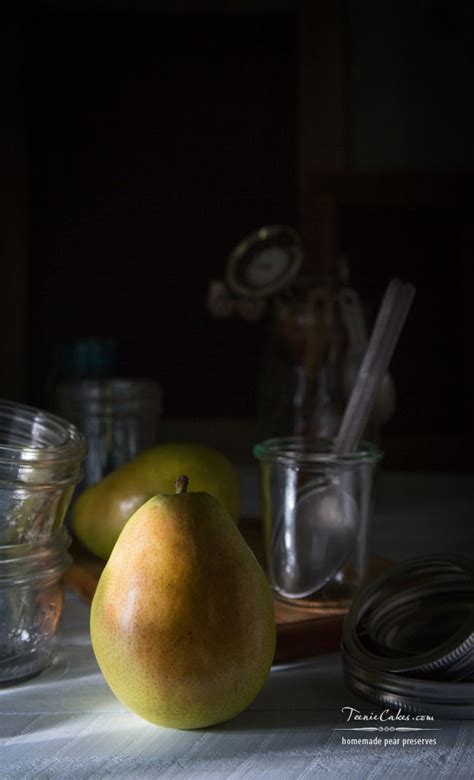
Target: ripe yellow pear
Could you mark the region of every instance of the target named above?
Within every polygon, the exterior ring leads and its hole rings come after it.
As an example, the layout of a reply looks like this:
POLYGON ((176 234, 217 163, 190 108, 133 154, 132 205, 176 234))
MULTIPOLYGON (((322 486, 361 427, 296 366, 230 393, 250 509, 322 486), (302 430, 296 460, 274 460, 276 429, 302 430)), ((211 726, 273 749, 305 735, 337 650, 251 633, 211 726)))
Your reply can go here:
POLYGON ((206 727, 233 717, 250 704, 265 683, 274 657, 276 634, 272 595, 264 573, 229 515, 214 497, 203 492, 185 492, 188 478, 176 479, 176 495, 157 495, 145 503, 126 524, 101 576, 92 604, 90 621, 92 645, 100 668, 113 692, 122 703, 144 719, 161 726, 185 729, 206 727))
POLYGON ((125 523, 140 506, 156 494, 173 492, 176 475, 186 473, 192 481, 193 490, 208 492, 220 501, 237 523, 240 506, 240 486, 238 474, 232 463, 222 454, 216 450, 199 444, 171 443, 156 446, 143 451, 125 465, 110 473, 99 482, 86 488, 72 506, 72 529, 75 535, 87 549, 102 559, 107 560, 125 523))

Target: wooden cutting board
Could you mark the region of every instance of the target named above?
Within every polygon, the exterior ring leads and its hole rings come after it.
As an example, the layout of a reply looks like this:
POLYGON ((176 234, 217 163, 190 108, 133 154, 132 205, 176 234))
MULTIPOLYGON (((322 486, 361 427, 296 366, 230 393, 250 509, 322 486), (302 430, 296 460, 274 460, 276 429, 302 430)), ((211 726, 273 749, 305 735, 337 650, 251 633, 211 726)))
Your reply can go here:
MULTIPOLYGON (((342 633, 342 626, 345 610, 339 609, 304 607, 286 603, 275 598, 274 602, 277 627, 277 644, 275 662, 282 663, 314 656, 339 649, 342 633)), ((74 540, 70 549, 73 561, 65 576, 66 586, 86 601, 91 602, 100 576, 105 564, 102 560, 94 556, 74 540)), ((242 534, 262 565, 264 565, 264 557, 262 541, 261 520, 245 520, 239 526, 242 534)), ((370 577, 375 576, 390 565, 388 561, 375 557, 371 562, 370 577)))

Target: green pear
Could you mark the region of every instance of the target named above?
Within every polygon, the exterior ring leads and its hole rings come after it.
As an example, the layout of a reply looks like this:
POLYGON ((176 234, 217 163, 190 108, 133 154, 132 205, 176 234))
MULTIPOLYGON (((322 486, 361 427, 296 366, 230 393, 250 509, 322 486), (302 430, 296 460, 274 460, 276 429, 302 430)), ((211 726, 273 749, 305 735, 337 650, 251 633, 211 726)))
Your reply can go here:
POLYGON ((72 529, 74 534, 85 547, 103 560, 107 560, 126 522, 141 505, 156 494, 173 492, 176 474, 186 473, 192 481, 193 489, 210 493, 220 501, 237 523, 240 506, 240 487, 238 474, 232 463, 222 454, 215 449, 196 444, 172 443, 155 446, 143 451, 126 464, 107 475, 99 482, 86 488, 72 506, 72 529))
POLYGON ((228 513, 214 497, 204 492, 186 492, 187 477, 176 479, 176 495, 156 495, 138 509, 125 526, 102 573, 92 603, 90 623, 92 644, 98 664, 112 691, 123 704, 144 719, 161 726, 184 729, 207 727, 234 717, 251 703, 266 681, 275 652, 276 632, 272 595, 265 574, 228 513))

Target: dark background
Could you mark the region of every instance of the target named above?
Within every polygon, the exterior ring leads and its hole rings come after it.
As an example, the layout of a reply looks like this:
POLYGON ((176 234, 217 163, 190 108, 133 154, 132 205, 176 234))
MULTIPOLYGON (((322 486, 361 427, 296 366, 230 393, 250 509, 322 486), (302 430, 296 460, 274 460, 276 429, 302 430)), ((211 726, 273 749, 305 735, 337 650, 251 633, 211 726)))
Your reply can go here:
POLYGON ((209 280, 222 278, 228 254, 242 237, 262 225, 283 222, 302 232, 308 268, 319 270, 344 252, 352 278, 372 317, 390 276, 399 275, 417 284, 417 298, 392 365, 399 398, 397 412, 385 431, 394 466, 472 469, 473 381, 471 364, 473 259, 472 216, 474 39, 471 3, 339 1, 330 8, 320 2, 204 3, 101 3, 28 3, 13 20, 15 36, 5 33, 6 55, 17 69, 9 100, 22 127, 4 125, 24 141, 23 167, 12 161, 7 131, 4 147, 11 183, 4 179, 5 214, 22 175, 24 219, 16 223, 26 246, 22 272, 13 273, 11 242, 6 241, 3 253, 13 292, 5 291, 11 347, 4 347, 13 369, 5 374, 3 394, 46 406, 55 348, 83 337, 114 338, 118 346, 120 374, 157 378, 164 388, 165 418, 256 420, 257 380, 269 322, 249 323, 235 317, 216 321, 205 308, 209 280), (22 380, 14 383, 15 369, 20 341, 22 380))
POLYGON ((44 384, 47 359, 58 339, 114 337, 118 342, 121 374, 158 378, 164 386, 167 413, 172 416, 255 415, 255 377, 262 329, 234 319, 217 322, 206 312, 205 301, 209 280, 222 277, 228 253, 245 234, 263 224, 296 221, 296 37, 293 17, 143 14, 73 14, 37 12, 27 24, 27 72, 31 159, 31 355, 37 393, 44 384))

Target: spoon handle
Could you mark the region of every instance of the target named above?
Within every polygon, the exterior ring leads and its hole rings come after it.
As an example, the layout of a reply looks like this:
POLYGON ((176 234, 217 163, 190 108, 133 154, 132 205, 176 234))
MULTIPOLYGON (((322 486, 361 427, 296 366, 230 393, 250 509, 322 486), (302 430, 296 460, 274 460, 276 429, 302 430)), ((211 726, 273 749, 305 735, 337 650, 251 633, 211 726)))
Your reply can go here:
POLYGON ((349 453, 357 447, 372 410, 379 387, 392 357, 404 325, 415 294, 415 287, 398 279, 392 279, 387 288, 363 359, 336 438, 335 451, 338 455, 349 453))

